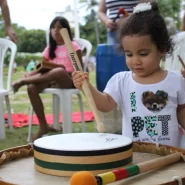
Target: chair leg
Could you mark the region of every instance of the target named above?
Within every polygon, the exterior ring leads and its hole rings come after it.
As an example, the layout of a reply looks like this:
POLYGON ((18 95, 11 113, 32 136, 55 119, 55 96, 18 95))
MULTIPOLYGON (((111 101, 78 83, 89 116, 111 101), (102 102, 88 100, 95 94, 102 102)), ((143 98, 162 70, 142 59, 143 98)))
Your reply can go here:
POLYGON ((30 110, 29 122, 28 129, 28 135, 27 142, 31 142, 32 137, 31 139, 32 130, 32 126, 33 114, 33 108, 31 105, 30 110))
POLYGON ((84 114, 83 104, 82 99, 80 94, 77 94, 79 101, 80 108, 81 116, 82 130, 82 132, 85 132, 86 131, 85 127, 84 114))
POLYGON ((63 129, 63 133, 72 133, 72 115, 71 117, 72 111, 72 100, 71 96, 73 96, 67 91, 63 90, 62 94, 60 98, 60 104, 62 112, 62 119, 63 119, 62 123, 63 129))
POLYGON ((13 128, 12 116, 11 112, 11 108, 9 98, 8 94, 7 96, 6 94, 5 99, 6 105, 8 113, 8 122, 10 130, 11 131, 15 130, 13 128))
POLYGON ((5 139, 6 135, 5 132, 4 117, 3 101, 3 99, 5 97, 0 96, 0 140, 5 139))
POLYGON ((60 112, 60 97, 59 99, 58 95, 53 94, 53 124, 54 128, 59 130, 60 128, 59 114, 60 112))

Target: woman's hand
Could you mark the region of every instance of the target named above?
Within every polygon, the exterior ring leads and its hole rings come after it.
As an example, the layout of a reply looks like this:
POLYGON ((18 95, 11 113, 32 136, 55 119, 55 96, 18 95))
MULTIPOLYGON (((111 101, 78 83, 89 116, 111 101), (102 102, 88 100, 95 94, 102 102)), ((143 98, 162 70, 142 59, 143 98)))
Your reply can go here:
POLYGON ((5 26, 6 32, 6 34, 10 37, 12 41, 16 43, 17 41, 17 36, 13 28, 11 27, 13 26, 7 26, 6 28, 5 26))
POLYGON ((89 82, 89 73, 86 72, 76 71, 72 73, 72 77, 74 85, 77 89, 82 90, 82 87, 84 80, 88 80, 86 81, 89 82))
POLYGON ((118 26, 117 22, 113 22, 113 20, 109 19, 108 19, 106 23, 106 26, 108 30, 115 30, 119 27, 118 26))

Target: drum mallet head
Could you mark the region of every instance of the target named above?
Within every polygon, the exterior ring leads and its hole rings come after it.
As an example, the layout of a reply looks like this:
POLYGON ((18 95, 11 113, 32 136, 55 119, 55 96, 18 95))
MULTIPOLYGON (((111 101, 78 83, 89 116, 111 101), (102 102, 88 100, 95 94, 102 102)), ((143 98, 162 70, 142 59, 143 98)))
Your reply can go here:
POLYGON ((96 178, 94 176, 91 172, 85 171, 79 171, 81 172, 77 172, 73 174, 70 180, 70 185, 98 185, 97 182, 96 178))

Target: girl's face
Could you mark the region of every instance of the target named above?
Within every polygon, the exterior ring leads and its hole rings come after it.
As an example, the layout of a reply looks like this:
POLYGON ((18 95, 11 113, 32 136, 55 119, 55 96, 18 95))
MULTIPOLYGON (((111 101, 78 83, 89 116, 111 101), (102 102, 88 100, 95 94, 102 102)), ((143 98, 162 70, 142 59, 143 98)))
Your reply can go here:
POLYGON ((128 67, 136 76, 141 77, 146 77, 151 75, 156 72, 160 70, 160 62, 161 58, 164 54, 159 51, 156 46, 152 41, 150 37, 151 36, 145 35, 146 36, 130 35, 132 36, 127 36, 123 37, 122 42, 126 57, 126 62, 128 67))
POLYGON ((59 21, 57 21, 53 26, 51 29, 51 35, 54 40, 55 40, 58 45, 64 44, 64 43, 63 39, 60 33, 60 31, 63 27, 61 25, 59 21))

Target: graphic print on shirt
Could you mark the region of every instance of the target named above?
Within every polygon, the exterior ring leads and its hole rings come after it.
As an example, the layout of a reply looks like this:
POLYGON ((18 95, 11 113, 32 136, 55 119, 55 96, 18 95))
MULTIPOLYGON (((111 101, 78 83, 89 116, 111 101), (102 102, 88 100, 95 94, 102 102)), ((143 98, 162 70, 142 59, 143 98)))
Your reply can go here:
POLYGON ((136 117, 132 117, 131 120, 132 124, 132 128, 134 137, 139 137, 139 132, 141 132, 144 128, 144 121, 141 117, 137 116, 136 117))
POLYGON ((135 92, 131 92, 130 95, 130 99, 132 112, 136 112, 137 107, 136 106, 136 93, 135 92))
POLYGON ((153 112, 158 112, 162 110, 166 105, 168 101, 168 94, 166 92, 159 90, 154 94, 153 92, 149 91, 144 92, 142 96, 142 101, 145 107, 149 110, 153 112))
MULTIPOLYGON (((168 103, 168 95, 165 91, 159 90, 155 93, 151 91, 147 91, 143 92, 141 99, 143 104, 146 108, 147 109, 153 113, 158 113, 158 115, 152 115, 154 116, 148 115, 144 115, 143 117, 139 116, 140 115, 131 118, 132 129, 134 138, 140 137, 139 133, 145 129, 146 129, 147 135, 155 141, 155 136, 164 137, 168 140, 169 130, 168 123, 171 119, 171 115, 159 115, 159 112, 165 108, 168 103), (157 130, 160 129, 160 132, 157 130)), ((136 93, 131 91, 130 95, 131 111, 133 112, 137 112, 136 109, 137 111, 136 93)), ((145 138, 146 140, 147 142, 147 138, 145 138)))

